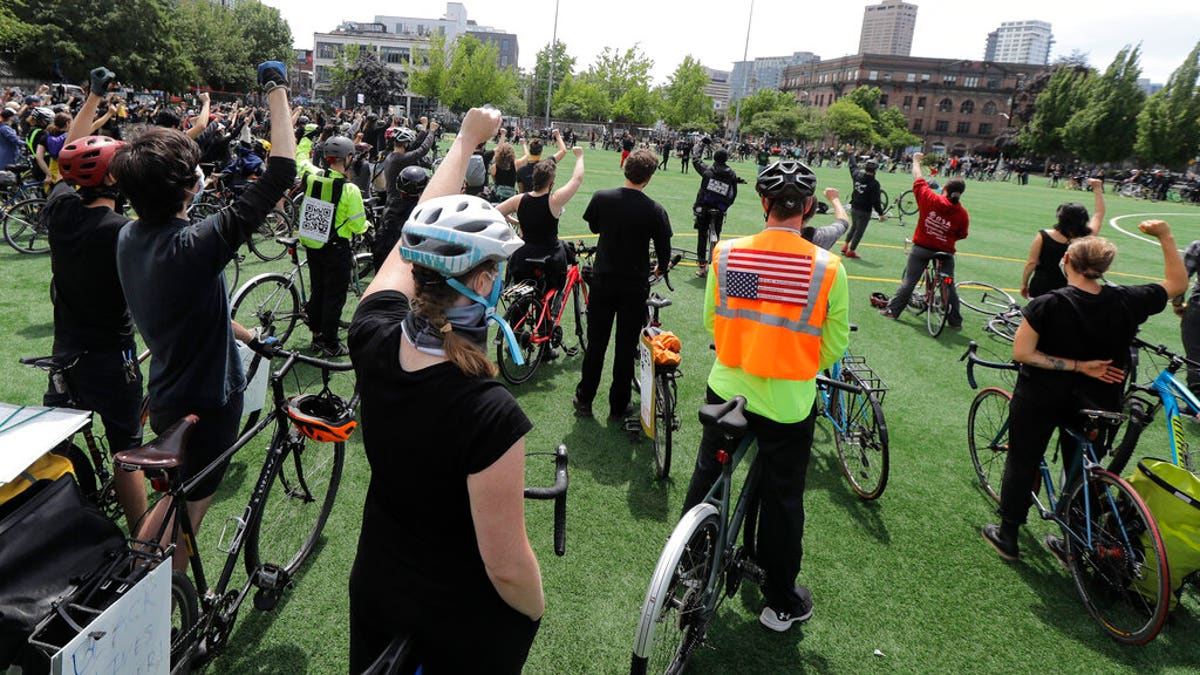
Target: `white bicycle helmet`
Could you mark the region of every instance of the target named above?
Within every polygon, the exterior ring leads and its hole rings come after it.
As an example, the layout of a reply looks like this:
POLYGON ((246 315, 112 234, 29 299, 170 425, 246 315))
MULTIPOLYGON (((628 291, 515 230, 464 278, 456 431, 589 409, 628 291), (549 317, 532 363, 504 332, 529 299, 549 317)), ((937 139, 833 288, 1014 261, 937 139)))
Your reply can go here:
POLYGON ((35 107, 30 115, 35 122, 41 122, 48 123, 53 120, 55 114, 49 107, 35 107))
POLYGON ((468 195, 455 194, 431 199, 417 206, 403 228, 400 250, 403 259, 417 265, 434 270, 449 278, 457 277, 486 261, 505 261, 524 244, 508 224, 503 216, 484 199, 468 195))
POLYGON ((411 128, 405 127, 399 127, 394 130, 392 134, 392 138, 395 143, 412 143, 416 138, 416 133, 411 128))

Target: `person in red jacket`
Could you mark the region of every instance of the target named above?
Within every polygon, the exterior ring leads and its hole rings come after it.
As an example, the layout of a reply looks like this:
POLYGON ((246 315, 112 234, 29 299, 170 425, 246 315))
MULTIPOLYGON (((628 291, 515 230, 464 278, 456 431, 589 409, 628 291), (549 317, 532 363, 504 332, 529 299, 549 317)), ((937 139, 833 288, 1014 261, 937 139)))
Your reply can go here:
MULTIPOLYGON (((944 263, 943 271, 952 277, 954 272, 955 243, 968 237, 969 213, 959 202, 966 183, 960 177, 949 180, 943 189, 943 194, 939 195, 930 188, 922 174, 921 162, 924 153, 914 153, 912 162, 913 192, 918 202, 919 212, 918 222, 912 238, 913 246, 908 256, 905 270, 900 286, 890 299, 886 308, 880 310, 880 315, 890 319, 896 319, 907 305, 913 290, 928 262, 939 252, 947 252, 952 256, 944 263)), ((957 293, 951 285, 947 321, 952 328, 960 328, 962 321, 957 293)))

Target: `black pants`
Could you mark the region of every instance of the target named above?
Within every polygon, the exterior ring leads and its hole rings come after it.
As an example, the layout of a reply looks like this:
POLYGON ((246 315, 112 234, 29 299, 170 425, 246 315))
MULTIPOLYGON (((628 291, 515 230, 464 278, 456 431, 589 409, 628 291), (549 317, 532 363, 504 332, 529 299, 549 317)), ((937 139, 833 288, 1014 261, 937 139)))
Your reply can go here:
POLYGON ((598 388, 606 353, 615 318, 616 328, 612 381, 609 392, 610 414, 623 414, 631 400, 631 387, 639 333, 645 319, 646 311, 645 302, 650 292, 644 281, 597 278, 592 285, 588 301, 587 349, 582 367, 581 380, 576 389, 576 397, 581 403, 591 405, 598 388))
MULTIPOLYGON (((135 379, 131 382, 126 382, 125 358, 119 349, 84 353, 69 373, 69 385, 74 394, 76 406, 81 409, 94 411, 102 420, 109 451, 113 453, 123 450, 139 447, 142 442, 142 429, 141 412, 143 393, 143 380, 139 368, 134 366, 135 379)), ((52 381, 43 401, 45 406, 66 406, 69 402, 65 394, 57 393, 52 381)))
POLYGON ((310 276, 311 294, 306 308, 310 327, 313 331, 314 341, 330 346, 338 344, 338 328, 349 287, 352 268, 351 254, 348 240, 339 237, 332 240, 319 249, 307 249, 307 257, 310 276))
POLYGON ((699 210, 695 217, 695 228, 697 232, 697 244, 696 253, 699 265, 703 265, 713 262, 707 260, 709 231, 710 226, 714 229, 719 240, 725 217, 725 213, 714 214, 700 207, 693 207, 699 210))
POLYGON ((391 252, 398 244, 401 234, 401 222, 385 219, 377 231, 372 246, 372 261, 375 272, 377 273, 391 252))
MULTIPOLYGON (((801 567, 805 516, 803 500, 816 416, 814 407, 806 419, 795 423, 780 423, 747 411, 746 415, 751 433, 756 434, 758 451, 760 508, 757 535, 757 561, 767 575, 763 592, 767 606, 780 611, 795 612, 801 609, 801 600, 793 589, 801 567)), ((683 514, 702 501, 721 474, 722 467, 716 458, 717 451, 723 448, 723 435, 719 430, 706 426, 703 431, 693 475, 685 498, 683 514)), ((706 397, 708 403, 720 403, 724 400, 709 388, 706 397)))
POLYGON ((852 251, 856 250, 870 223, 871 217, 871 209, 862 210, 851 208, 851 220, 852 224, 847 238, 845 247, 852 251))

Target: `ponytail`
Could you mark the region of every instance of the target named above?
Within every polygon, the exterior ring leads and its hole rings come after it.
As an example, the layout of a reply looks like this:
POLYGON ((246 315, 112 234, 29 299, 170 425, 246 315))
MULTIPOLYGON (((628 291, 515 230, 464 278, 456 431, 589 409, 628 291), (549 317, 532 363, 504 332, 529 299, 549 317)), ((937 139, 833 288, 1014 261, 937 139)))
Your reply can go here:
MULTIPOLYGON (((413 310, 443 333, 443 349, 448 360, 456 365, 465 376, 490 378, 496 376, 497 368, 486 353, 468 339, 454 332, 446 317, 446 312, 461 295, 456 290, 450 287, 439 273, 419 266, 413 266, 413 274, 417 287, 413 301, 413 310)), ((484 268, 481 266, 459 277, 460 282, 466 283, 466 279, 484 268)))

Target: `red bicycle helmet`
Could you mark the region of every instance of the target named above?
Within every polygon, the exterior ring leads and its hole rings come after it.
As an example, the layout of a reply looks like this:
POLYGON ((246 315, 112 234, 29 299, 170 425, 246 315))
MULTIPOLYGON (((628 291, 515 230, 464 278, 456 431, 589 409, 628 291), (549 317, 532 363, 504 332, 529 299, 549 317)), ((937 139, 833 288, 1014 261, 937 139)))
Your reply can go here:
POLYGON ((87 136, 71 143, 62 148, 57 159, 63 176, 81 187, 95 187, 101 185, 108 173, 111 160, 117 151, 124 143, 105 136, 87 136))
POLYGON ((318 394, 306 394, 293 397, 288 400, 287 414, 300 433, 309 438, 319 442, 343 442, 349 439, 357 425, 353 411, 347 401, 326 390, 318 394))

